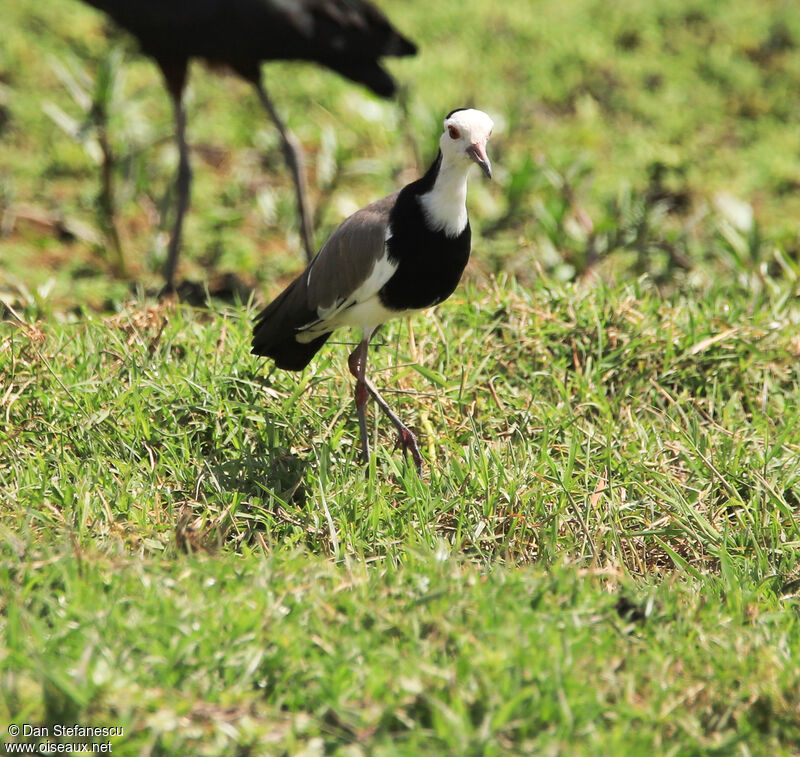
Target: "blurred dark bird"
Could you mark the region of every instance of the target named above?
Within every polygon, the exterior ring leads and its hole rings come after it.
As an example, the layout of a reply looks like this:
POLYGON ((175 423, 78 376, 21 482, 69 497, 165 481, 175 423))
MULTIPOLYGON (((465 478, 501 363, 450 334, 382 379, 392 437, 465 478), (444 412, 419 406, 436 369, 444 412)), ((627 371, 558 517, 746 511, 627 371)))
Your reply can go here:
POLYGON ((189 203, 191 174, 186 136, 186 117, 182 99, 190 58, 199 58, 229 67, 254 86, 262 103, 281 134, 284 154, 294 180, 300 216, 301 235, 309 261, 314 249, 303 157, 299 143, 283 122, 267 93, 260 72, 260 63, 270 60, 303 60, 315 62, 367 87, 380 96, 389 97, 395 92, 395 81, 380 65, 380 57, 414 55, 417 47, 397 31, 380 11, 365 0, 83 0, 102 11, 137 38, 144 52, 155 59, 162 72, 174 106, 179 153, 177 211, 165 266, 166 288, 172 291, 180 247, 183 218, 189 203))
POLYGON ((303 370, 334 330, 347 325, 361 330, 361 340, 349 357, 349 368, 356 380, 355 396, 364 463, 370 460, 365 407, 369 394, 389 417, 399 433, 398 444, 405 453, 410 452, 418 469, 422 461, 414 434, 398 419, 366 376, 368 343, 378 327, 391 318, 435 305, 446 299, 455 289, 469 258, 471 233, 466 206, 467 174, 472 161, 478 164, 490 179, 493 172, 485 149, 494 124, 486 114, 476 109, 457 109, 445 118, 439 153, 424 176, 396 192, 365 207, 345 220, 334 232, 302 274, 256 317, 251 352, 272 358, 280 369, 303 370))

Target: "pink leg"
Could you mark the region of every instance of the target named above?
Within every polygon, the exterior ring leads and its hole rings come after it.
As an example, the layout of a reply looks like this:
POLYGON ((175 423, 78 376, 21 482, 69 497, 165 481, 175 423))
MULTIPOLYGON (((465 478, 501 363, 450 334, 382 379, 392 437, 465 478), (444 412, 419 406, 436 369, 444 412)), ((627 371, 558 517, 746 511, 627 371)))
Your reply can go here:
POLYGON ((356 378, 355 399, 358 414, 362 447, 362 459, 366 464, 369 460, 369 450, 366 417, 366 404, 369 394, 373 397, 380 408, 389 418, 398 432, 398 446, 403 450, 404 456, 410 452, 418 471, 422 466, 422 457, 418 447, 415 435, 404 425, 379 393, 376 388, 366 377, 366 368, 367 350, 370 337, 365 337, 348 357, 348 364, 351 374, 356 378))
POLYGON ((365 376, 366 368, 367 350, 369 338, 364 338, 348 358, 348 364, 351 374, 356 378, 355 399, 359 422, 362 451, 362 459, 364 463, 369 463, 369 449, 366 414, 366 405, 368 398, 368 388, 365 376))
POLYGON ((393 412, 372 383, 365 378, 366 387, 369 393, 375 400, 381 409, 390 419, 398 432, 398 441, 397 445, 403 450, 405 456, 409 451, 418 470, 421 470, 422 464, 422 457, 417 444, 417 439, 411 430, 406 427, 394 412, 393 412))

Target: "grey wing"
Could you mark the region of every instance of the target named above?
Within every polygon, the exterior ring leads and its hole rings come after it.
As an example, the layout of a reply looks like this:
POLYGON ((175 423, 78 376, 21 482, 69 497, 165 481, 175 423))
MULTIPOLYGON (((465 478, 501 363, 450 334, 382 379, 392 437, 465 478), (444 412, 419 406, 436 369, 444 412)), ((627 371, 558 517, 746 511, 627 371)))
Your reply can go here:
POLYGON ((390 213, 400 192, 396 192, 363 208, 345 220, 330 237, 304 273, 306 280, 308 306, 321 316, 325 313, 324 317, 344 306, 355 297, 361 299, 375 295, 392 273, 394 268, 382 265, 386 257, 385 245, 390 213), (386 275, 371 275, 376 271, 386 270, 386 275))

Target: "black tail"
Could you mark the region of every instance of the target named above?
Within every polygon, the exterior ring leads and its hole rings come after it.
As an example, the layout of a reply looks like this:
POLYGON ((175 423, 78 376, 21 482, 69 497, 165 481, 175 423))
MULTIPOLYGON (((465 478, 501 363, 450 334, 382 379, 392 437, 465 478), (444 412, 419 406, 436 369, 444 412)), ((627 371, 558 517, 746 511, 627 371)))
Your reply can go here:
POLYGON ((252 353, 260 355, 264 355, 273 359, 277 367, 286 370, 299 371, 304 369, 310 362, 329 337, 331 333, 327 333, 308 343, 301 343, 290 337, 278 342, 271 343, 267 351, 259 351, 255 344, 257 335, 254 337, 252 353))
POLYGON ((270 357, 275 361, 276 366, 282 369, 298 371, 304 369, 329 337, 330 333, 324 334, 307 343, 297 341, 296 335, 299 328, 317 319, 317 313, 308 307, 306 295, 306 276, 302 275, 291 284, 256 317, 251 346, 252 354, 270 357))
POLYGON ((380 10, 370 3, 363 0, 305 0, 305 7, 314 17, 313 45, 309 49, 309 58, 323 64, 344 76, 371 89, 380 96, 389 97, 394 94, 396 87, 394 80, 380 65, 379 60, 383 57, 401 57, 415 55, 418 47, 397 30, 380 10))
POLYGON ((326 66, 349 79, 367 87, 379 96, 387 98, 393 96, 396 90, 396 82, 382 67, 379 63, 370 60, 354 59, 336 59, 324 62, 326 66))

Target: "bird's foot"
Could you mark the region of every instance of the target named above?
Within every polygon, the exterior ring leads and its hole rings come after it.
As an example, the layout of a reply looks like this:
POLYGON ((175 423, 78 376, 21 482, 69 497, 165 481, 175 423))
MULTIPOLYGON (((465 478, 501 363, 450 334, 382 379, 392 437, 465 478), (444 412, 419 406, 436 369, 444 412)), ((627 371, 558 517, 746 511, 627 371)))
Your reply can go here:
POLYGON ((401 448, 405 457, 409 452, 419 472, 422 467, 422 457, 418 447, 416 436, 406 427, 402 426, 398 431, 398 438, 394 449, 401 448))
POLYGON ((158 302, 176 302, 180 300, 180 294, 177 287, 175 286, 173 282, 167 282, 158 294, 158 302))

